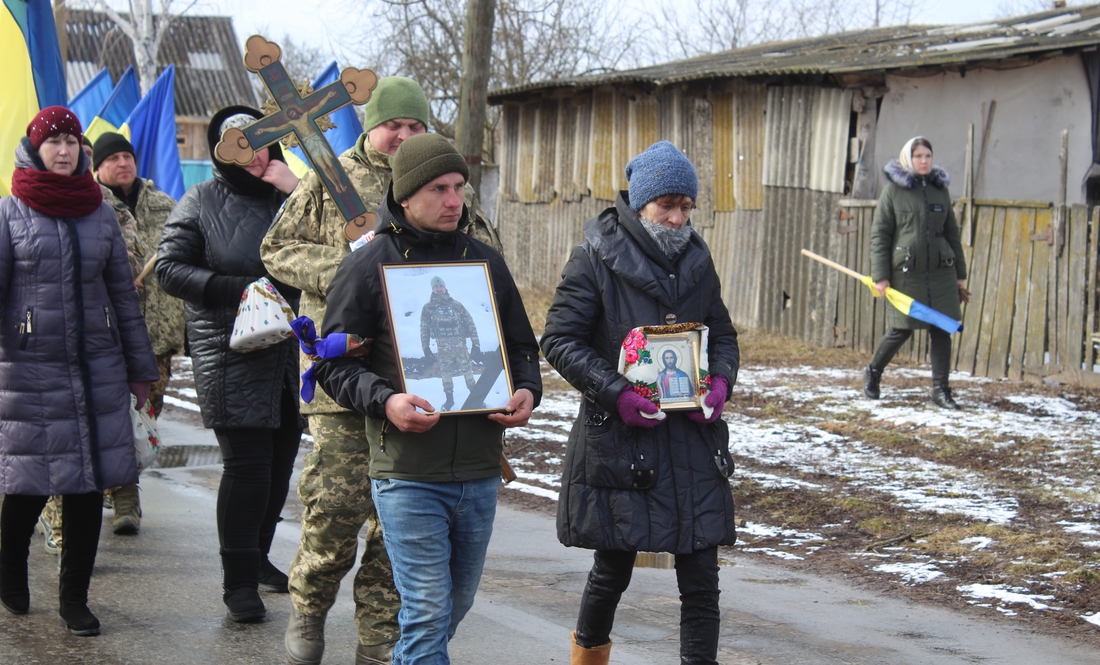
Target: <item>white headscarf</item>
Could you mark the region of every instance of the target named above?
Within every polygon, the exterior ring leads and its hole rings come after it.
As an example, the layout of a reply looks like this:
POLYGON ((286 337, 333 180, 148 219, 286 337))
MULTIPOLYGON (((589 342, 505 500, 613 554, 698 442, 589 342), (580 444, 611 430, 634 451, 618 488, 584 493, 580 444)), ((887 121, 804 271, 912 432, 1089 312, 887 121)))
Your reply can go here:
POLYGON ((912 156, 913 144, 917 141, 926 138, 922 136, 915 136, 907 141, 901 150, 899 157, 899 163, 905 170, 911 173, 916 173, 912 162, 912 156))

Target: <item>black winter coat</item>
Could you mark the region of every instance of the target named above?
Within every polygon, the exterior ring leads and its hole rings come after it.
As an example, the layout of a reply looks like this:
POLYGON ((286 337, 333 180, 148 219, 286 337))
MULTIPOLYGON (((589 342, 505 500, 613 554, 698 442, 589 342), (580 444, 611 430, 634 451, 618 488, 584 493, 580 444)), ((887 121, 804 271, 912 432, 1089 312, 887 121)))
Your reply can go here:
MULTIPOLYGON (((230 349, 229 342, 241 296, 213 300, 206 285, 216 276, 235 276, 238 295, 249 282, 268 275, 259 253, 260 243, 286 196, 276 191, 264 197, 246 195, 217 171, 214 178, 193 187, 186 193, 167 220, 159 247, 156 275, 165 292, 185 300, 186 329, 202 420, 206 428, 279 428, 281 397, 284 388, 298 390, 298 345, 294 338, 261 350, 242 353, 230 349)), ((276 286, 296 311, 299 291, 280 285, 276 286)))
POLYGON ((421 232, 406 221, 399 205, 393 201, 392 186, 378 210, 379 230, 374 240, 344 258, 327 292, 327 308, 322 335, 344 332, 372 340, 369 357, 340 357, 319 361, 315 367, 319 385, 341 406, 366 415, 366 432, 371 448, 371 478, 393 478, 423 482, 450 482, 476 480, 500 475, 503 427, 481 413, 446 416, 424 433, 403 433, 385 419, 385 403, 401 383, 378 265, 406 262, 434 263, 468 261, 488 262, 513 388, 531 390, 537 408, 542 391, 537 344, 519 294, 502 256, 487 244, 464 233, 470 217, 467 208, 456 231, 445 233, 421 232))
POLYGON ((558 538, 564 545, 606 550, 661 551, 679 554, 735 542, 734 508, 728 478, 734 468, 728 448, 728 429, 723 419, 707 424, 696 424, 683 413, 673 411, 653 430, 626 426, 617 413, 615 400, 630 383, 616 371, 621 342, 635 326, 698 322, 709 326, 709 371, 734 385, 739 364, 737 335, 721 297, 719 280, 705 242, 696 233, 674 264, 645 232, 622 191, 616 205, 584 224, 585 240, 573 250, 550 308, 541 345, 548 362, 585 397, 569 438, 558 510, 558 538), (633 472, 656 471, 649 489, 636 489, 633 472))

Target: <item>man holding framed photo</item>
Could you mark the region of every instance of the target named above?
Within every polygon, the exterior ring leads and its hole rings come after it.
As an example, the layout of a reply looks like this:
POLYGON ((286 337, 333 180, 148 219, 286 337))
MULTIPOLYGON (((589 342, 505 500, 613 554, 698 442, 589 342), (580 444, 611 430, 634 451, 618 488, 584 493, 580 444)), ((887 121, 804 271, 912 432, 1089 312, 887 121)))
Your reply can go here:
POLYGON ((504 428, 524 426, 541 397, 538 348, 516 286, 499 252, 462 232, 470 218, 462 197, 468 172, 464 159, 443 136, 424 134, 406 139, 391 161, 394 177, 387 196, 379 208, 375 239, 343 260, 327 293, 328 307, 321 334, 348 333, 372 341, 369 356, 322 359, 316 366, 317 381, 338 404, 364 414, 370 447, 373 496, 402 602, 399 618, 401 636, 392 654, 393 665, 445 661, 448 642, 475 599, 495 514, 504 428), (503 412, 441 415, 424 397, 400 391, 401 371, 379 266, 400 263, 440 263, 486 261, 496 296, 496 312, 514 391, 503 412))

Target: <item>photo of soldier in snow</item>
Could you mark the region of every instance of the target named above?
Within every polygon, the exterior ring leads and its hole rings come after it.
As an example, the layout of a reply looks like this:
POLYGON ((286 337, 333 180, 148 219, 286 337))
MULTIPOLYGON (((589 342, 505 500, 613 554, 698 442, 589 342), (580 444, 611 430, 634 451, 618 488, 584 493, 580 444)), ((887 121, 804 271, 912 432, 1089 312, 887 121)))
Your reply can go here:
POLYGON ((420 396, 431 404, 435 410, 451 415, 476 411, 491 411, 503 408, 513 395, 501 342, 500 322, 497 318, 494 291, 485 262, 455 262, 432 264, 389 264, 382 266, 383 282, 404 389, 420 396))
POLYGON ((453 377, 460 374, 464 377, 467 389, 472 392, 475 384, 471 357, 480 357, 481 353, 476 325, 467 309, 450 295, 442 278, 434 275, 431 280, 432 295, 421 311, 420 336, 424 358, 430 363, 434 360, 438 365, 446 400, 440 408, 445 411, 452 409, 455 403, 453 377), (431 342, 434 338, 437 351, 432 351, 431 342), (471 340, 471 347, 467 350, 466 339, 471 340))

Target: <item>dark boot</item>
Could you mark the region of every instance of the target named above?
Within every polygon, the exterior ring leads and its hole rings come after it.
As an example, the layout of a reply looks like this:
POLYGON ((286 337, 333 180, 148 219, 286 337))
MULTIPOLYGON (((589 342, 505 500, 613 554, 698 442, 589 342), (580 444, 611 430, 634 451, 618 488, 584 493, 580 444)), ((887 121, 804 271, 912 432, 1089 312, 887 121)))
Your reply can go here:
POLYGON ((266 616, 266 609, 258 593, 258 583, 261 558, 260 549, 255 549, 223 549, 221 553, 223 573, 223 600, 227 608, 227 615, 230 620, 241 623, 261 622, 266 616))
POLYGON ((446 399, 440 410, 446 411, 453 407, 455 403, 454 398, 453 391, 445 391, 446 399))
POLYGON ((953 410, 961 410, 960 406, 953 398, 950 387, 945 382, 934 386, 931 397, 932 403, 944 409, 953 410))
POLYGON ((867 398, 876 400, 880 398, 880 381, 883 371, 880 369, 874 369, 870 364, 865 368, 864 375, 864 382, 863 393, 867 398))
POLYGON ((73 636, 94 636, 100 634, 100 623, 98 619, 88 608, 86 602, 74 602, 62 602, 59 611, 62 625, 68 628, 73 636))
POLYGON ((9 556, 6 552, 0 551, 0 602, 7 611, 19 615, 29 613, 29 598, 27 553, 20 559, 14 556, 9 556))
POLYGON ((87 607, 88 591, 97 553, 102 517, 102 495, 98 493, 66 495, 62 498, 62 526, 64 546, 61 551, 59 581, 59 613, 62 623, 76 636, 92 636, 100 634, 100 622, 87 607))
POLYGON ((270 562, 268 555, 274 536, 274 529, 259 534, 259 543, 261 555, 258 582, 258 590, 270 593, 289 593, 288 584, 288 576, 270 562))

